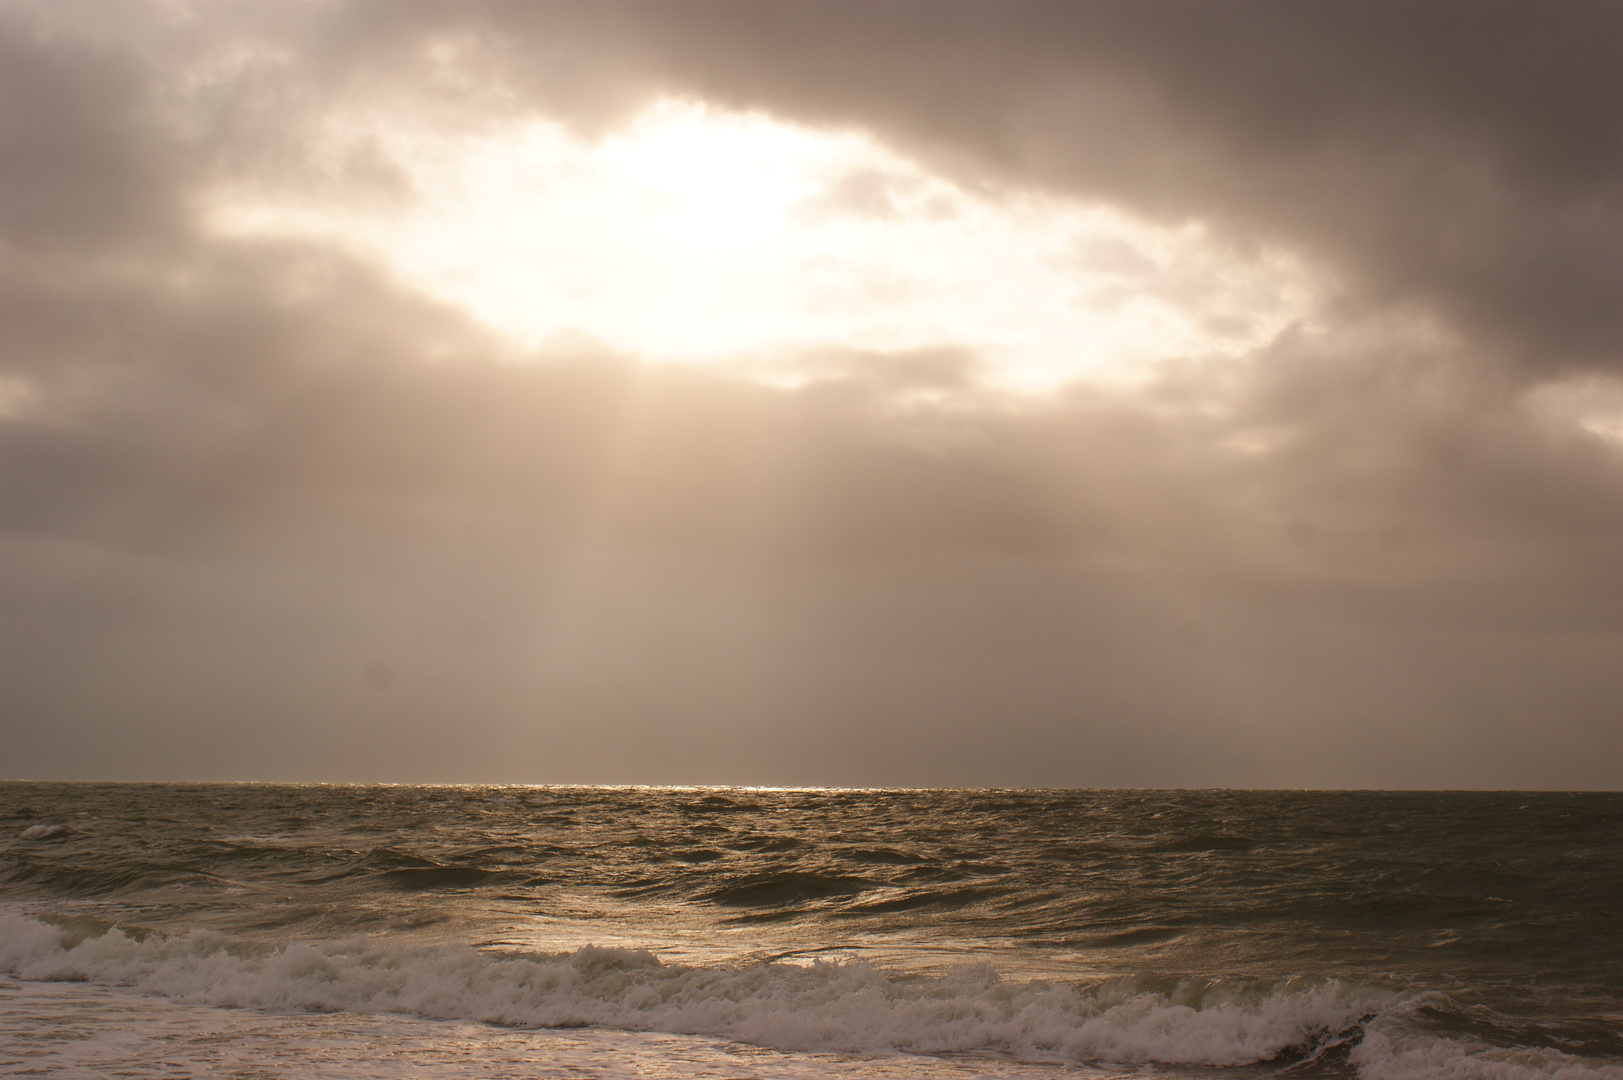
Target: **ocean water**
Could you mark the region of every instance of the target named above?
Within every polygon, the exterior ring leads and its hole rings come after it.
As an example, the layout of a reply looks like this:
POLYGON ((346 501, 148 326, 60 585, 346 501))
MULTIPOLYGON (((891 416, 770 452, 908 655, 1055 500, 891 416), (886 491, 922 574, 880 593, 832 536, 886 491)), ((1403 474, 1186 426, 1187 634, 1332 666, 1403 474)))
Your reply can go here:
POLYGON ((1623 794, 818 790, 0 783, 0 1075, 316 1077, 1104 1077, 1623 1078, 1623 794))

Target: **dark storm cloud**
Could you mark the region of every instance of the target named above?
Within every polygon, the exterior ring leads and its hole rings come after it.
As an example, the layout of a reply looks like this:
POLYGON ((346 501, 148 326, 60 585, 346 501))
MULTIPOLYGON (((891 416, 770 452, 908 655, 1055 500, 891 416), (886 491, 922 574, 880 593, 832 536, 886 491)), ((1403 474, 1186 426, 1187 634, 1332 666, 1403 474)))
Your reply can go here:
MULTIPOLYGON (((448 780, 1612 786, 1623 687, 1623 467, 1616 445, 1535 406, 1526 386, 1549 373, 1619 364, 1617 7, 1361 5, 755 5, 338 5, 159 8, 11 5, 0 10, 0 321, 0 681, 8 690, 0 753, 14 774, 448 780), (782 357, 807 383, 790 391, 581 347, 530 358, 367 265, 319 244, 219 239, 198 226, 198 197, 221 179, 376 201, 409 199, 409 181, 382 158, 323 159, 315 132, 327 109, 357 104, 449 126, 489 125, 537 110, 603 131, 663 92, 820 123, 858 125, 993 195, 1027 185, 1107 199, 1154 217, 1205 221, 1236 245, 1299 245, 1347 283, 1338 308, 1237 361, 1189 361, 1137 393, 1079 386, 1036 401, 985 394, 967 349, 782 357), (1404 332, 1398 314, 1419 308, 1453 321, 1461 338, 1445 345, 1404 332)), ((836 194, 852 211, 884 213, 886 192, 857 184, 836 194)))

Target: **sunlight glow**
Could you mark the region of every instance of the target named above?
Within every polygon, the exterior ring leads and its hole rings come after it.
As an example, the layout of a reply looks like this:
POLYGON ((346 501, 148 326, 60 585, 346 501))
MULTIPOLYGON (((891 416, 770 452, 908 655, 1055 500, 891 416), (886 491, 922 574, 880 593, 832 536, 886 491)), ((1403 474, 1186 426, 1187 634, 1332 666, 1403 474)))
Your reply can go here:
POLYGON ((1174 228, 1134 219, 1115 209, 1029 194, 995 196, 971 192, 893 153, 863 133, 811 129, 669 100, 595 142, 539 119, 494 135, 452 138, 374 126, 366 135, 406 173, 417 196, 402 209, 221 188, 208 211, 215 230, 237 236, 297 236, 333 240, 383 264, 403 283, 463 308, 523 348, 545 350, 553 340, 583 336, 648 360, 723 363, 779 380, 798 354, 830 348, 875 351, 952 347, 977 352, 991 381, 1008 388, 1042 389, 1081 379, 1131 384, 1149 377, 1160 360, 1243 353, 1312 314, 1316 286, 1304 266, 1281 253, 1229 251, 1197 224, 1174 228))

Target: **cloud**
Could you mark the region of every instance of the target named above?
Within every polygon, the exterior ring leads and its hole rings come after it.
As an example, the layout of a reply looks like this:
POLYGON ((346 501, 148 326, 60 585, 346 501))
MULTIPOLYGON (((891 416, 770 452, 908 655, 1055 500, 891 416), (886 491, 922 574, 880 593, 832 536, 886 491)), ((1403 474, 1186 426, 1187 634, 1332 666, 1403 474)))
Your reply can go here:
MULTIPOLYGON (((1581 371, 1604 391, 1617 364, 1617 136, 1613 9, 1491 7, 1116 5, 772 5, 322 5, 273 16, 257 6, 127 9, 116 35, 93 30, 104 8, 12 5, 1 18, 7 100, 32 103, 0 122, 0 322, 0 674, 10 699, 0 755, 22 775, 671 782, 1610 786, 1623 663, 1623 453, 1562 374, 1581 371), (1237 358, 1188 357, 1135 388, 1078 384, 1044 396, 989 391, 975 348, 815 349, 758 358, 798 377, 772 385, 559 340, 527 354, 365 260, 317 241, 219 236, 200 222, 199 200, 223 179, 405 206, 410 178, 362 136, 327 131, 336 100, 470 128, 546 113, 588 132, 610 130, 652 96, 683 93, 812 123, 859 126, 993 199, 1034 187, 1206 225, 1231 245, 1301 247, 1343 283, 1340 303, 1237 358)), ((896 193, 861 176, 840 193, 847 211, 884 214, 896 193)), ((1132 252, 1089 249, 1077 258, 1132 270, 1132 252)))
POLYGON ((103 9, 72 4, 55 17, 21 4, 11 22, 13 99, 41 103, 11 129, 15 220, 50 221, 53 235, 109 225, 119 206, 161 207, 174 193, 175 171, 205 159, 213 175, 288 176, 341 191, 400 188, 400 172, 358 132, 334 160, 311 160, 322 117, 340 109, 485 130, 537 111, 590 133, 611 129, 658 96, 684 95, 818 125, 853 126, 987 191, 1025 186, 1103 199, 1172 222, 1203 221, 1241 245, 1278 244, 1323 262, 1362 303, 1415 305, 1434 311, 1500 359, 1537 378, 1583 368, 1616 372, 1623 361, 1623 107, 1615 58, 1623 17, 1604 4, 1425 6, 1395 3, 1199 5, 1179 1, 933 5, 928 14, 904 5, 725 2, 498 5, 366 3, 315 6, 279 15, 231 5, 177 19, 152 10, 134 56, 86 39, 103 9), (162 130, 163 104, 191 130, 184 158, 175 132, 162 130), (185 72, 185 90, 152 85, 165 67, 185 72), (44 37, 37 24, 70 27, 44 37))
POLYGON ((0 16, 0 96, 8 103, 0 127, 0 236, 9 247, 38 255, 42 249, 89 250, 169 232, 174 228, 182 166, 168 152, 170 137, 145 114, 149 87, 139 64, 114 51, 45 34, 12 11, 0 16))
POLYGON ((1553 424, 1512 395, 1473 397, 1428 359, 1335 352, 1336 342, 1290 339, 1252 357, 1249 371, 1191 368, 1147 397, 1079 388, 1055 399, 995 398, 974 389, 966 355, 828 356, 817 379, 792 391, 597 354, 524 365, 458 316, 385 284, 368 268, 315 248, 213 245, 178 298, 144 278, 115 306, 139 314, 144 364, 82 367, 72 393, 0 430, 9 682, 34 720, 12 732, 14 760, 61 771, 64 731, 100 748, 70 768, 155 774, 178 766, 166 748, 185 738, 187 769, 216 776, 251 759, 277 775, 539 778, 1008 783, 1494 783, 1580 776, 1604 734, 1573 735, 1570 753, 1528 757, 1527 731, 1507 710, 1565 702, 1566 725, 1588 731, 1617 687, 1599 660, 1619 635, 1617 451, 1605 440, 1553 424), (1454 737, 1498 745, 1447 765, 1420 764, 1454 737), (373 663, 396 673, 387 696, 369 688, 373 663), (629 741, 612 763, 598 756, 605 740, 629 741), (448 743, 447 716, 468 736, 448 743))
POLYGON ((966 180, 1100 197, 1173 221, 1200 220, 1224 228, 1236 243, 1274 243, 1299 248, 1335 267, 1357 298, 1426 305, 1535 376, 1582 367, 1616 371, 1623 360, 1623 134, 1623 81, 1614 62, 1623 22, 1615 8, 1596 4, 1430 6, 1392 3, 1206 5, 1182 2, 1057 4, 849 4, 720 3, 353 8, 356 22, 392 26, 387 61, 402 79, 413 64, 399 40, 472 42, 518 101, 589 124, 608 122, 630 94, 685 94, 816 124, 857 126, 966 180), (562 52, 595 59, 592 66, 541 61, 562 52))

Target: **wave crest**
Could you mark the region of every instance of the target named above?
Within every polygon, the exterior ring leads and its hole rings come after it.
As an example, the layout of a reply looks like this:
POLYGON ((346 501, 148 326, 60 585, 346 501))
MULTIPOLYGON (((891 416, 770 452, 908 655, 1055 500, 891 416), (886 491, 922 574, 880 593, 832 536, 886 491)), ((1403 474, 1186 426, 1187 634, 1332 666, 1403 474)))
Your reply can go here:
POLYGON ((593 1026, 720 1036, 790 1051, 998 1052, 1029 1060, 1243 1066, 1341 1038, 1397 999, 1389 992, 1337 982, 1182 981, 1164 985, 1127 977, 1088 987, 1045 981, 1005 981, 987 967, 964 967, 935 978, 897 977, 863 964, 700 966, 665 964, 649 952, 591 946, 564 954, 506 954, 360 938, 299 942, 269 949, 208 931, 136 937, 116 928, 88 937, 30 917, 0 914, 0 971, 32 980, 85 980, 123 985, 197 1004, 318 1011, 390 1012, 527 1027, 593 1026))

